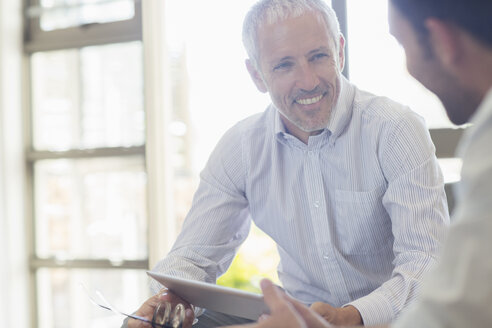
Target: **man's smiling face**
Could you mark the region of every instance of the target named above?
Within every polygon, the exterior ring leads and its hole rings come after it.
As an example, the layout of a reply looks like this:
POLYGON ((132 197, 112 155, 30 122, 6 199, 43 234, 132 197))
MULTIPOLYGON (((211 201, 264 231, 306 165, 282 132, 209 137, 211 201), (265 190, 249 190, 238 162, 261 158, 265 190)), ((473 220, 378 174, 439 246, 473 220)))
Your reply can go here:
POLYGON ((343 66, 343 39, 334 41, 321 15, 309 12, 298 17, 290 18, 273 24, 261 26, 258 31, 259 67, 255 81, 259 89, 264 92, 268 91, 273 103, 280 112, 283 121, 290 133, 303 140, 307 140, 307 136, 316 134, 327 126, 332 109, 336 104, 340 91, 341 70, 343 66), (340 42, 340 51, 338 51, 335 42, 340 42))

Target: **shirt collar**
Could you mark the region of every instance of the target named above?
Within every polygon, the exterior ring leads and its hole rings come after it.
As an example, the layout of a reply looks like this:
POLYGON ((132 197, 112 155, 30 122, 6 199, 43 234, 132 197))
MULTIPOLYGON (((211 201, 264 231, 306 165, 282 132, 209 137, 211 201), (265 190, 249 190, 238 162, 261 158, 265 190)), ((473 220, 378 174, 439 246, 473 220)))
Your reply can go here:
POLYGON ((342 76, 341 80, 340 87, 341 88, 339 98, 334 108, 333 108, 327 128, 331 133, 331 142, 335 142, 339 135, 344 131, 352 116, 354 99, 355 93, 355 86, 350 83, 346 78, 342 76))
POLYGON ((270 106, 270 107, 274 112, 274 131, 276 135, 280 135, 283 136, 288 133, 287 132, 287 131, 284 124, 281 119, 279 111, 272 103, 270 106))

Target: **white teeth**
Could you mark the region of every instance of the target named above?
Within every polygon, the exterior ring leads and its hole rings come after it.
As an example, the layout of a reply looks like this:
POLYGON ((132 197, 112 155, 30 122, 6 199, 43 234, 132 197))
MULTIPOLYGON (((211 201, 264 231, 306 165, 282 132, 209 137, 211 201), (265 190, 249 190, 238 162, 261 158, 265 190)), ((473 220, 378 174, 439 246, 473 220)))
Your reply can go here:
POLYGON ((323 96, 324 95, 320 95, 320 96, 312 98, 300 99, 296 100, 297 103, 304 105, 309 105, 317 102, 320 101, 323 96))

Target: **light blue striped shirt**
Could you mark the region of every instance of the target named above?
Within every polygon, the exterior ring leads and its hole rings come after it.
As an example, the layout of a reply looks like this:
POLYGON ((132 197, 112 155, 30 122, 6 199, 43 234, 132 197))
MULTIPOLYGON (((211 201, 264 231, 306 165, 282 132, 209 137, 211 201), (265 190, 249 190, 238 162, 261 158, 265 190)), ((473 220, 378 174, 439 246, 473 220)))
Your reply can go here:
MULTIPOLYGON (((384 97, 378 97, 358 89, 343 79, 341 94, 327 127, 321 134, 310 137, 307 145, 286 132, 277 110, 271 105, 266 111, 243 120, 228 131, 217 145, 201 175, 201 181, 182 231, 168 256, 157 264, 155 270, 192 279, 213 282, 228 268, 237 249, 249 232, 250 218, 277 243, 280 256, 279 278, 289 294, 307 304, 320 301, 339 307, 350 303, 358 309, 366 325, 388 323, 416 296, 421 277, 436 261, 436 257, 449 223, 449 219, 442 175, 435 156, 435 149, 422 119, 409 109, 384 97)), ((159 290, 157 283, 152 289, 159 290)))

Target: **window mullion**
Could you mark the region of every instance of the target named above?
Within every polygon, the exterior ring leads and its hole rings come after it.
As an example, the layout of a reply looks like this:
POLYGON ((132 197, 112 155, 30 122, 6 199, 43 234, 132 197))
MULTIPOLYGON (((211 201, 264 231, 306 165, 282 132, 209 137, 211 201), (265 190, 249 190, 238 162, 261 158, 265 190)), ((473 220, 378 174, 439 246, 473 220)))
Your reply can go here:
POLYGON ((55 257, 43 258, 33 257, 30 261, 30 266, 32 270, 36 270, 40 268, 45 268, 84 269, 142 269, 144 270, 148 268, 148 259, 129 260, 107 259, 68 259, 55 257))
POLYGON ((26 157, 27 161, 32 162, 39 160, 52 159, 76 159, 110 157, 128 157, 132 156, 145 155, 145 145, 140 146, 122 147, 105 147, 90 149, 74 149, 63 151, 41 151, 31 150, 26 153, 26 157))

